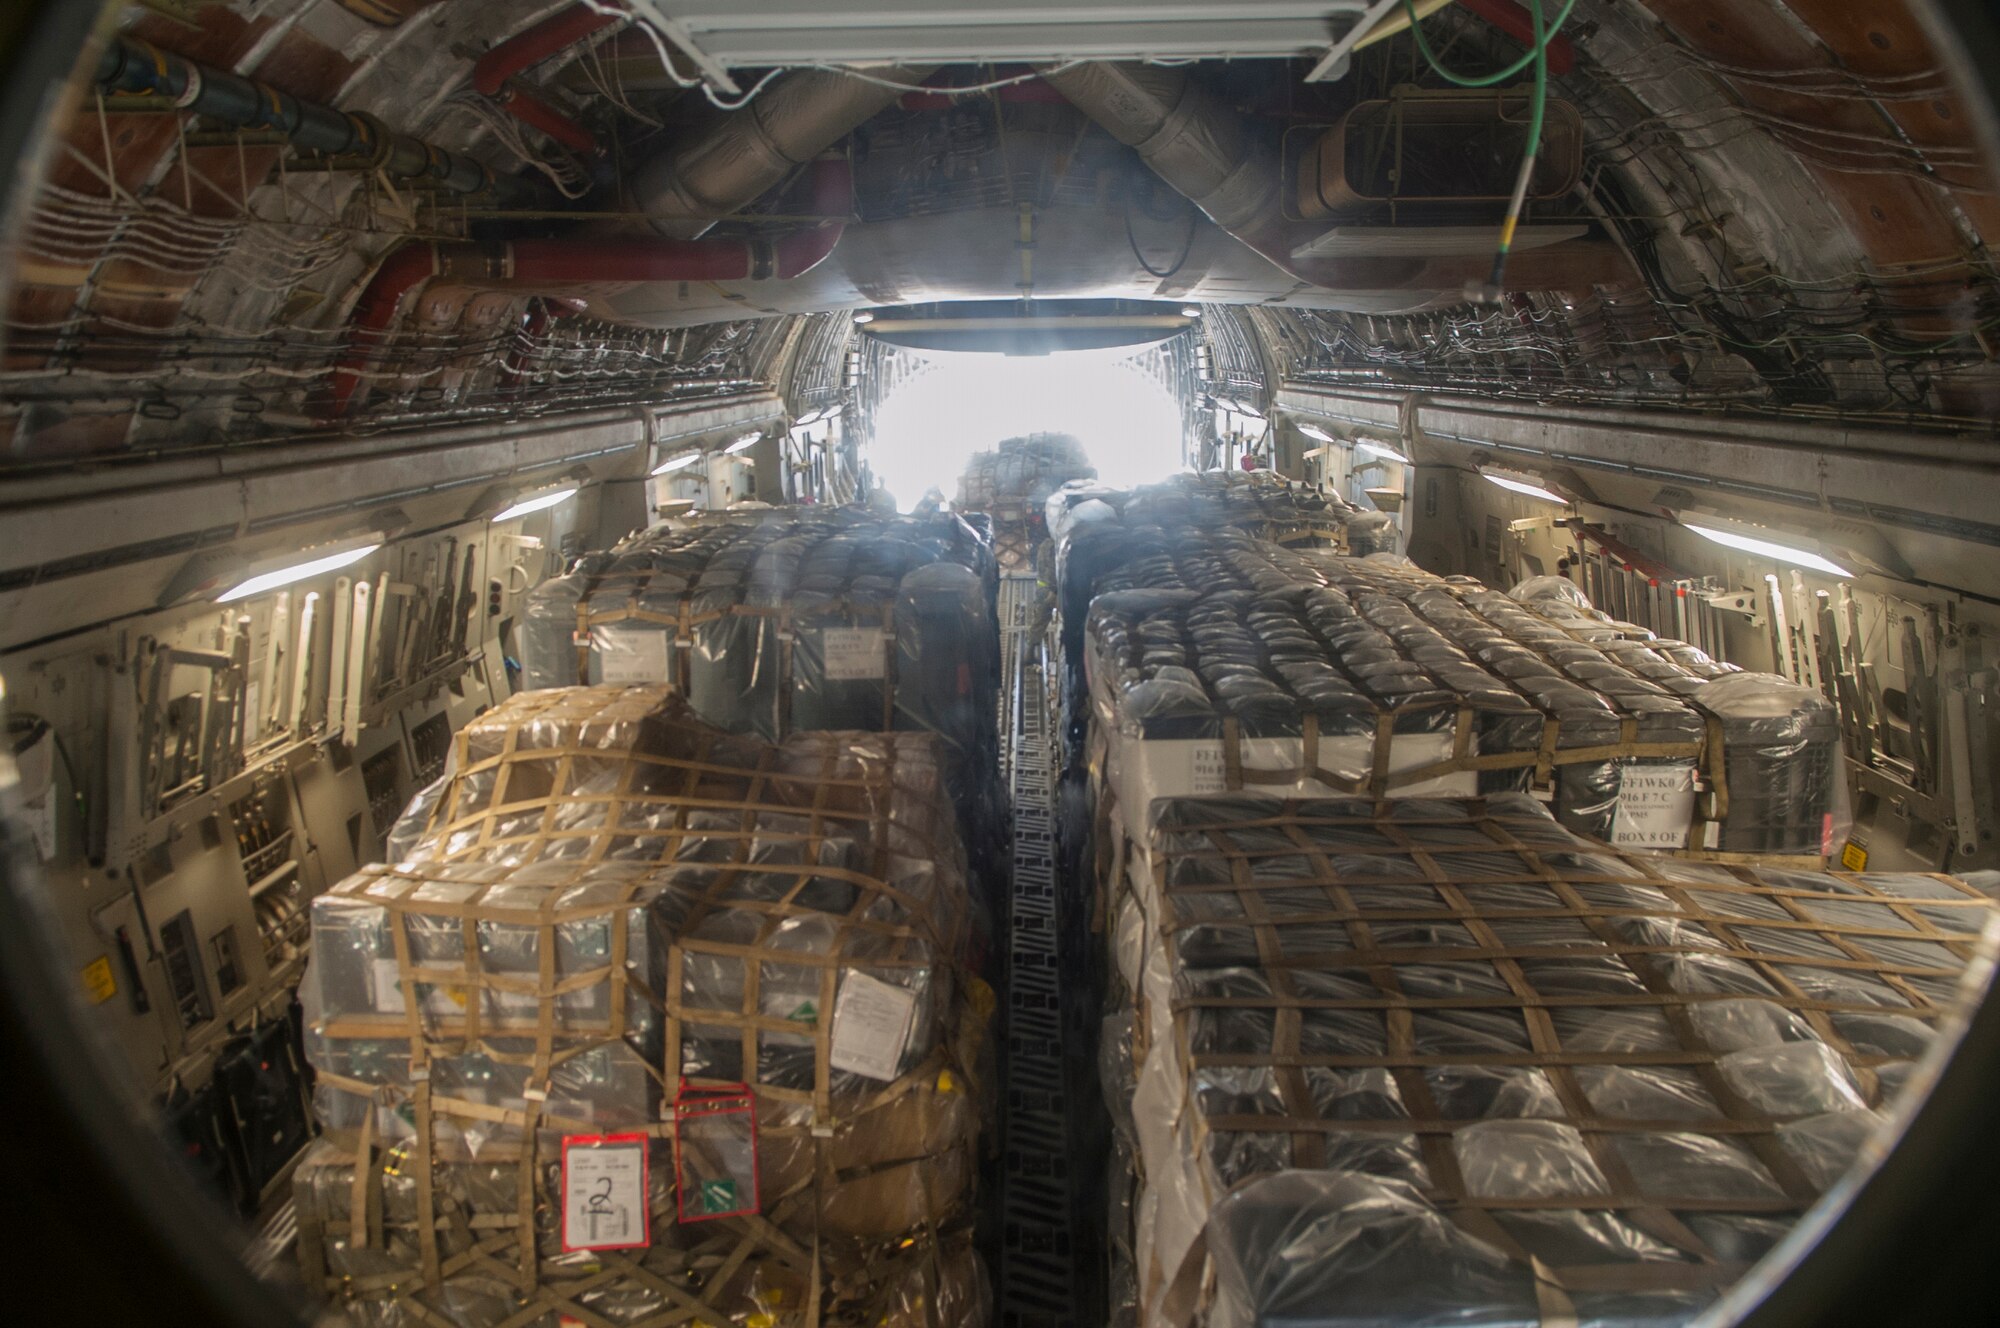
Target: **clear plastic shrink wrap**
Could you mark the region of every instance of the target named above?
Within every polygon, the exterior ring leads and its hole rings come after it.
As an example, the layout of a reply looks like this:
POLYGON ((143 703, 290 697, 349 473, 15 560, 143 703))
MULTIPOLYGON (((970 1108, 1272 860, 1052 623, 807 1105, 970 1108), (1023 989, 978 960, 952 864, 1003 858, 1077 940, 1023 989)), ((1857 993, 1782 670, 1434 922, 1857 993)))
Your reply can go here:
POLYGON ((992 681, 991 552, 970 527, 956 517, 897 517, 842 507, 753 517, 711 517, 642 533, 607 553, 587 555, 571 573, 542 584, 528 597, 520 635, 525 688, 582 684, 669 682, 687 694, 700 717, 725 729, 776 738, 795 729, 818 727, 930 727, 961 744, 979 739, 953 726, 932 697, 902 697, 894 686, 899 676, 944 675, 970 690, 992 681), (906 624, 897 615, 914 601, 927 611, 906 624), (912 666, 897 670, 893 653, 912 666))
POLYGON ((1097 474, 1079 440, 1067 434, 1043 433, 1002 440, 995 449, 973 453, 958 481, 956 506, 962 509, 990 511, 996 507, 1034 503, 1038 514, 1053 492, 1072 481, 1092 481, 1097 474))
POLYGON ((1006 817, 989 758, 997 740, 998 639, 993 617, 995 585, 991 550, 956 517, 906 518, 843 508, 750 518, 718 517, 644 533, 609 553, 589 555, 572 574, 546 583, 530 596, 520 635, 525 684, 530 689, 580 682, 579 661, 591 683, 670 683, 685 694, 697 715, 720 728, 775 740, 794 732, 823 729, 926 730, 942 736, 955 756, 949 775, 963 830, 982 863, 997 853, 1006 817))
POLYGON ((400 864, 361 871, 314 903, 315 948, 301 990, 325 1138, 300 1173, 301 1251, 310 1284, 354 1299, 370 1323, 484 1322, 484 1281, 504 1287, 505 1320, 535 1303, 555 1322, 577 1306, 618 1323, 680 1310, 713 1323, 799 1324, 817 1299, 821 1322, 942 1327, 985 1304, 984 1278, 960 1233, 975 1184, 991 996, 970 970, 984 941, 935 736, 916 733, 800 733, 775 746, 705 725, 665 686, 524 692, 460 731, 446 784, 398 832, 410 847, 400 864), (637 1133, 651 1140, 651 1243, 643 1249, 567 1251, 562 1232, 564 1139, 637 1133), (690 1117, 680 1097, 692 1091, 755 1102, 755 1116, 690 1117), (712 1171, 757 1217, 700 1220, 712 1171))
POLYGON ((1382 511, 1356 513, 1348 521, 1346 527, 1347 552, 1356 558, 1384 554, 1394 555, 1400 552, 1400 535, 1392 517, 1382 511))
POLYGON ((1615 851, 1569 834, 1533 798, 1506 793, 1478 799, 1176 799, 1156 803, 1143 905, 1150 942, 1133 1019, 1143 1058, 1131 1105, 1143 1162, 1137 1258, 1146 1323, 1535 1325, 1567 1312, 1587 1325, 1682 1322, 1743 1272, 1843 1172, 1868 1138, 1896 1069, 1931 1036, 1994 904, 1947 876, 1766 871, 1615 851), (1205 1267, 1216 1295, 1201 1303, 1205 1267))
POLYGON ((1013 573, 1032 571, 1037 547, 1046 536, 1045 513, 1051 496, 1069 482, 1089 482, 1096 474, 1077 439, 1064 434, 1038 434, 1002 441, 996 450, 974 453, 958 483, 957 509, 971 519, 976 511, 989 522, 987 533, 1002 571, 1013 573))

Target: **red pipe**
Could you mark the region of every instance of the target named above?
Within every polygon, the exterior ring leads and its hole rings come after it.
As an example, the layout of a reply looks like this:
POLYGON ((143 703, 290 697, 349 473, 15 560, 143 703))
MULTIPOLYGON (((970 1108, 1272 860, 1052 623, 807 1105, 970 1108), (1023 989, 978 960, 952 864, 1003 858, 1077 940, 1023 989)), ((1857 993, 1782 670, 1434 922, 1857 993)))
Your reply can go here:
MULTIPOLYGON (((788 233, 774 240, 740 238, 691 240, 660 238, 621 240, 524 239, 510 243, 504 270, 508 284, 525 287, 621 282, 726 281, 759 278, 791 279, 810 271, 833 252, 844 232, 844 220, 788 233)), ((814 162, 811 207, 814 213, 843 218, 852 208, 852 174, 845 159, 831 158, 814 162)))
POLYGON ((583 4, 577 4, 534 25, 491 49, 474 64, 472 80, 474 88, 484 96, 498 96, 507 79, 622 19, 620 14, 598 12, 583 4))
MULTIPOLYGON (((774 243, 773 275, 782 279, 794 278, 810 271, 829 256, 842 238, 846 222, 839 220, 812 228, 791 232, 774 243)), ((854 207, 853 179, 850 163, 843 157, 817 159, 812 166, 811 210, 815 215, 844 218, 852 214, 854 207)))
POLYGON ((505 111, 554 140, 580 153, 596 155, 602 151, 595 137, 577 121, 533 93, 506 86, 513 76, 623 19, 621 14, 601 12, 579 3, 556 14, 492 48, 474 64, 472 80, 475 91, 496 99, 505 111))
POLYGON ((509 350, 503 365, 500 382, 503 396, 512 397, 528 370, 535 343, 545 333, 552 320, 549 304, 544 299, 530 299, 520 330, 528 344, 517 341, 509 350))
POLYGON ((506 284, 527 288, 563 287, 574 285, 627 282, 722 281, 745 279, 752 274, 752 243, 743 239, 686 241, 658 238, 619 240, 523 239, 509 243, 506 284))
POLYGON ((364 380, 359 375, 373 360, 390 327, 395 323, 409 294, 419 285, 437 275, 441 267, 438 247, 431 243, 404 244, 381 262, 357 303, 350 319, 350 346, 337 363, 331 390, 331 414, 336 417, 344 414, 364 380))
MULTIPOLYGON (((334 418, 346 413, 362 383, 360 373, 374 360, 411 292, 423 282, 447 272, 454 280, 486 288, 537 290, 566 305, 559 293, 570 287, 589 284, 798 278, 830 256, 844 233, 845 220, 837 220, 770 240, 741 238, 690 240, 520 239, 498 250, 475 244, 408 243, 382 262, 357 304, 350 324, 352 343, 336 367, 329 413, 334 418)), ((845 158, 826 158, 813 163, 811 207, 819 214, 845 218, 853 206, 851 170, 845 158)), ((503 368, 503 382, 514 370, 511 364, 503 368)))
POLYGON ((601 148, 594 135, 572 118, 535 94, 515 87, 506 87, 497 95, 496 100, 499 106, 517 119, 576 152, 589 156, 600 155, 601 148))
MULTIPOLYGON (((1457 0, 1461 5, 1525 45, 1532 46, 1534 39, 1533 19, 1527 10, 1513 0, 1457 0)), ((1574 48, 1569 38, 1558 34, 1548 44, 1547 61, 1550 72, 1557 75, 1566 75, 1572 71, 1574 64, 1574 48)))

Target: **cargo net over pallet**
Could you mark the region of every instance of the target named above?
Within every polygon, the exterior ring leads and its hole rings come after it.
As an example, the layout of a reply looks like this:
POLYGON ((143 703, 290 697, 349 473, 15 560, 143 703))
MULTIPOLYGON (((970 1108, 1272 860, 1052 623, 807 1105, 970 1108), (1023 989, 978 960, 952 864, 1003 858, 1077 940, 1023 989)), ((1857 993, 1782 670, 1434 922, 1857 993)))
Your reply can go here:
POLYGON ((927 731, 939 735, 951 754, 948 773, 963 832, 980 862, 1004 851, 1004 796, 992 773, 998 675, 992 552, 968 525, 955 517, 901 518, 845 507, 715 515, 646 531, 605 552, 586 554, 569 574, 544 583, 528 598, 519 637, 523 685, 530 689, 578 684, 670 684, 684 693, 695 715, 725 730, 773 739, 814 730, 927 731))
POLYGON ((1036 434, 1003 440, 995 450, 974 453, 958 482, 955 508, 967 514, 983 514, 998 565, 1003 572, 1032 572, 1038 547, 1046 535, 1045 508, 1052 494, 1068 482, 1093 480, 1097 474, 1078 440, 1067 434, 1036 434))
POLYGON ((1086 615, 1068 642, 1085 665, 1072 673, 1072 727, 1125 819, 1125 835, 1137 842, 1151 798, 1236 791, 1414 795, 1539 789, 1570 828, 1626 846, 1820 857, 1847 824, 1836 711, 1820 692, 1714 661, 1700 651, 1558 601, 1520 602, 1465 578, 1440 578, 1405 563, 1290 550, 1230 533, 1188 534, 1175 539, 1073 539, 1065 552, 1064 616, 1086 615))
POLYGON ((1119 961, 1136 997, 1129 1048, 1139 1069, 1127 1119, 1143 1163, 1135 1242, 1146 1321, 1216 1325, 1441 1322, 1468 1324, 1681 1322, 1744 1272, 1850 1164, 1958 989, 1993 904, 1968 885, 1945 876, 1785 872, 1619 852, 1569 834, 1529 797, 1454 800, 1182 799, 1160 802, 1119 961))
POLYGON ((968 715, 993 694, 993 604, 996 588, 991 552, 969 526, 954 517, 902 518, 845 508, 717 515, 648 530, 604 552, 586 554, 568 574, 544 583, 527 599, 520 643, 524 687, 667 682, 681 689, 698 715, 721 728, 775 739, 797 730, 926 728, 965 746, 978 739, 968 715))
POLYGON ((1049 497, 1043 512, 1050 537, 1059 541, 1081 530, 1103 528, 1189 530, 1234 529, 1250 537, 1294 547, 1335 549, 1357 553, 1394 552, 1393 525, 1386 514, 1366 512, 1338 497, 1287 479, 1273 471, 1235 472, 1212 471, 1174 476, 1158 483, 1118 489, 1086 482, 1069 483, 1049 497))
POLYGON ((314 903, 314 955, 301 992, 325 1138, 297 1173, 301 1257, 309 1286, 377 1325, 723 1324, 936 1326, 982 1319, 988 1292, 970 1230, 993 997, 976 973, 985 927, 944 792, 937 740, 926 734, 810 734, 772 745, 700 724, 665 687, 525 692, 461 731, 442 793, 401 830, 402 860, 357 874, 314 903))

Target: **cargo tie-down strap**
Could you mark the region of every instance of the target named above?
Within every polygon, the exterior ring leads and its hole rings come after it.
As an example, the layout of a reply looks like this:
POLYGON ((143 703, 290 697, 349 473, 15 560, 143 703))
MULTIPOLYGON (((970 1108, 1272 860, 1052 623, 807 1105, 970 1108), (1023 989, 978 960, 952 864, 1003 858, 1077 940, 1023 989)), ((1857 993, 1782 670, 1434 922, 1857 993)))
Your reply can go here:
POLYGON ((981 1117, 977 1083, 993 996, 963 968, 974 927, 964 861, 929 734, 818 734, 775 746, 699 725, 663 686, 530 692, 460 732, 452 774, 413 861, 368 870, 335 889, 342 904, 382 910, 392 958, 374 961, 394 987, 368 1011, 320 1012, 320 1091, 358 1098, 357 1126, 328 1133, 347 1153, 300 1211, 308 1282, 338 1296, 391 1296, 421 1323, 449 1323, 436 1296, 478 1281, 505 1285, 520 1304, 507 1328, 553 1313, 590 1325, 728 1323, 783 1308, 811 1325, 856 1312, 899 1324, 911 1305, 869 1305, 881 1286, 930 1288, 925 1306, 978 1294, 966 1225, 981 1117), (600 1134, 674 1141, 669 1179, 648 1194, 654 1249, 593 1249, 550 1257, 538 1215, 563 1205, 546 1173, 556 1160, 544 1137, 600 1134), (340 1073, 325 1064, 344 1047, 358 1060, 395 1041, 404 1049, 387 1074, 340 1073), (697 1101, 705 1123, 725 1117, 717 1098, 745 1100, 741 1138, 683 1130, 697 1101), (597 1300, 635 1296, 655 1311, 610 1319, 597 1300), (328 1238, 343 1237, 342 1268, 327 1265, 328 1238), (630 1063, 635 1082, 600 1093, 630 1063))
MULTIPOLYGON (((1742 1275, 1745 1258, 1716 1246, 1716 1220, 1794 1219, 1843 1171, 1851 1154, 1814 1137, 1832 1112, 1865 1130, 1882 1095, 1875 1070, 1916 1050, 1886 1042, 1925 1037, 1951 999, 1995 905, 1951 876, 1774 872, 1624 852, 1569 835, 1523 796, 1456 800, 1185 799, 1161 804, 1150 847, 1149 934, 1167 955, 1169 1019, 1159 1020, 1159 986, 1140 993, 1137 1028, 1170 1028, 1169 1058, 1154 1063, 1179 1111, 1186 1166, 1177 1177, 1148 1160, 1148 1185, 1191 1185, 1194 1213, 1248 1198, 1274 1168, 1361 1170, 1409 1183, 1408 1206, 1433 1212, 1528 1271, 1543 1324, 1576 1323, 1576 1297, 1605 1293, 1712 1293, 1742 1275), (1564 1261, 1536 1245, 1535 1226, 1564 1220, 1623 1233, 1625 1256, 1564 1261)), ((1188 1323, 1214 1287, 1218 1234, 1212 1221, 1183 1249, 1155 1248, 1151 1283, 1165 1322, 1188 1323)), ((1411 1284, 1409 1313, 1421 1313, 1423 1286, 1411 1284)))

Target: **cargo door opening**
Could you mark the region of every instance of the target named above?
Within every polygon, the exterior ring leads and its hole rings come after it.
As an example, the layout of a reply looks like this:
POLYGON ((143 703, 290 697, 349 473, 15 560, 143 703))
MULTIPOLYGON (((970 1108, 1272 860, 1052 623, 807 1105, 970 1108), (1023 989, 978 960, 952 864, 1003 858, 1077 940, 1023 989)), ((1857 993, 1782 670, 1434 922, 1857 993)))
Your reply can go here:
POLYGON ((976 453, 995 449, 1003 440, 1050 433, 1075 437, 1103 482, 1121 486, 1157 480, 1182 466, 1184 433, 1182 404, 1144 364, 1146 353, 1118 347, 1018 357, 975 352, 914 352, 920 364, 879 403, 865 459, 879 486, 894 498, 899 509, 910 511, 933 489, 946 500, 955 500, 959 479, 976 453))

